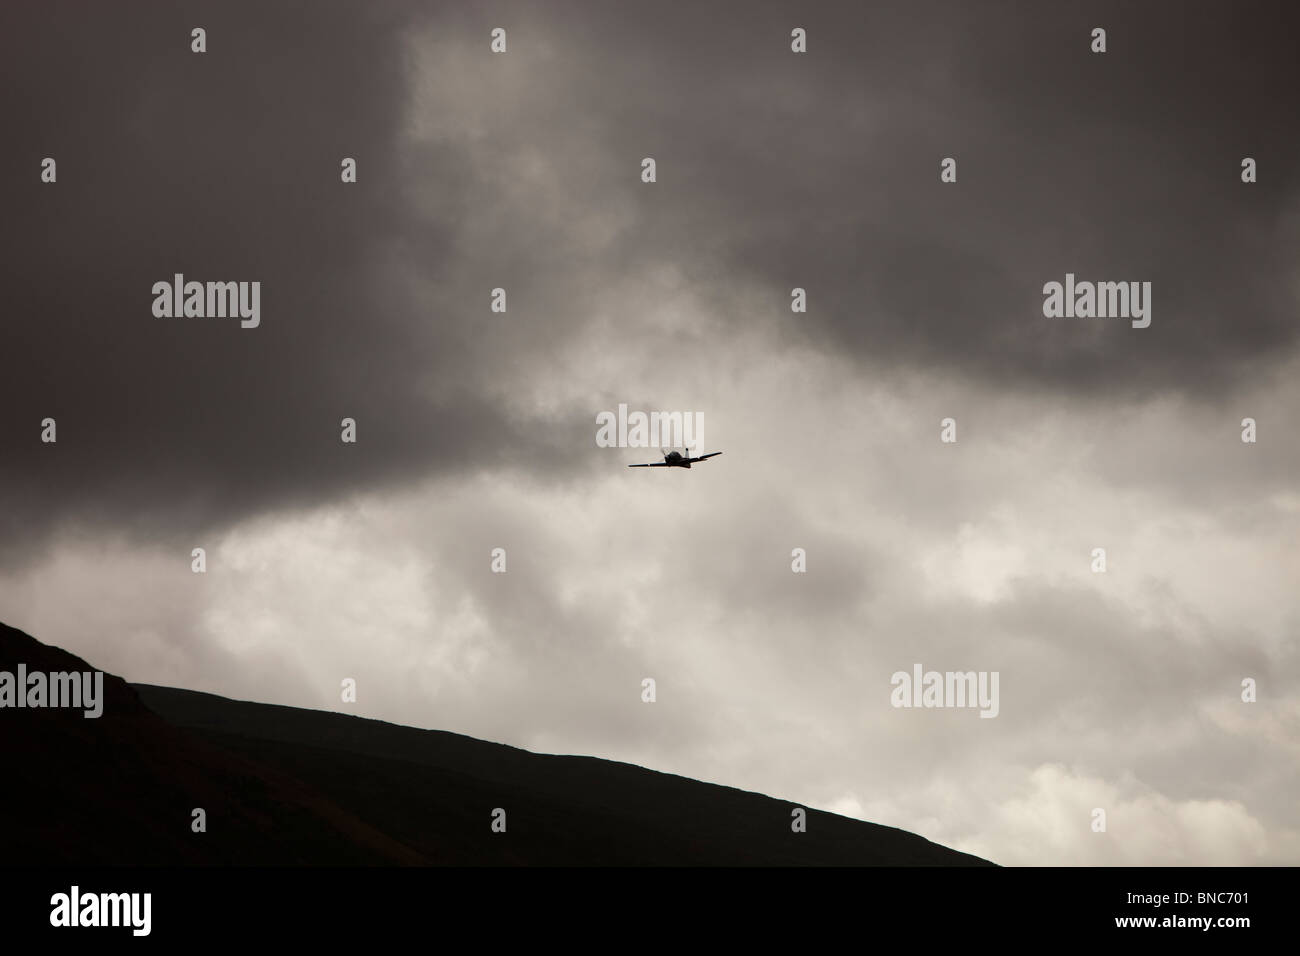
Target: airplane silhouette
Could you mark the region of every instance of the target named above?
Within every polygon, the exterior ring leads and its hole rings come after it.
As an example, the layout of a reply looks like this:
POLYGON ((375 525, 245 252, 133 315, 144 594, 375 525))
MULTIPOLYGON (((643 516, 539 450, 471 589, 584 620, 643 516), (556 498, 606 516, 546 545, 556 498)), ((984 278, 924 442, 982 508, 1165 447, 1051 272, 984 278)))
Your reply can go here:
POLYGON ((716 452, 696 457, 689 457, 689 448, 686 448, 686 457, 674 450, 665 454, 663 462, 629 464, 628 467, 680 467, 690 469, 693 462, 700 462, 723 453, 716 452))

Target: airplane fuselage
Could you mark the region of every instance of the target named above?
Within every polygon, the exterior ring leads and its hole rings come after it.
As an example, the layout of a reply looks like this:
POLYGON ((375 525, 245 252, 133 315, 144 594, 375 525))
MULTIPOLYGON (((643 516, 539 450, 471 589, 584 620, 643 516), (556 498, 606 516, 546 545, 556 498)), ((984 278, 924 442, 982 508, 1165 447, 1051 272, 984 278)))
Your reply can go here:
POLYGON ((674 467, 691 468, 693 463, 703 461, 721 454, 721 452, 715 452, 697 457, 690 456, 689 452, 685 455, 676 451, 671 451, 665 454, 662 462, 631 464, 627 467, 674 467))

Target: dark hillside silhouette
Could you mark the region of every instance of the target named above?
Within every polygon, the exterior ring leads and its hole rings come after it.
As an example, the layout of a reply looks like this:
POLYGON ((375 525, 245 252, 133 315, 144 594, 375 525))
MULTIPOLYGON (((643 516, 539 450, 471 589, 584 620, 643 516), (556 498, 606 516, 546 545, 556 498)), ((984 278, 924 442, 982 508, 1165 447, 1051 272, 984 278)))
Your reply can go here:
MULTIPOLYGON (((80 710, 0 709, 0 758, 8 772, 0 796, 0 864, 137 864, 774 865, 991 865, 901 830, 808 809, 807 833, 791 833, 791 802, 604 759, 539 754, 442 731, 422 730, 327 712, 237 701, 191 691, 129 683, 104 674, 104 716, 85 720, 80 710), (507 812, 507 833, 491 832, 491 812, 499 806, 507 812), (191 810, 207 810, 207 833, 191 833, 191 810)), ((0 624, 0 670, 87 671, 93 665, 0 624)))

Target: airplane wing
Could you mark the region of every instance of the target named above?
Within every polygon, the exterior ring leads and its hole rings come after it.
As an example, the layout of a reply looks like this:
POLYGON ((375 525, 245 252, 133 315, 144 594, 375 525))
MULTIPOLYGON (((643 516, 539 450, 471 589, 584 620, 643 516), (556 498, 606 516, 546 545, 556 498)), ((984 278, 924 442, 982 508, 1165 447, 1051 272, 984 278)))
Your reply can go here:
POLYGON ((704 455, 691 459, 692 462, 696 462, 705 460, 712 457, 722 454, 722 451, 711 453, 704 455))
POLYGON ((667 467, 667 462, 654 462, 656 463, 633 464, 629 464, 628 467, 667 467))

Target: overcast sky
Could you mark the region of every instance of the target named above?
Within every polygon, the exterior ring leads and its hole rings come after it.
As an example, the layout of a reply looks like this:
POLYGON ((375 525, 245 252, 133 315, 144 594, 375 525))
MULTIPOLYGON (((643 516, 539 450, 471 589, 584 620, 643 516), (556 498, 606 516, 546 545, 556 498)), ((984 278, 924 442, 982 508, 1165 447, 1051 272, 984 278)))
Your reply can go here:
POLYGON ((439 728, 538 750, 604 756, 859 816, 1008 864, 1300 864, 1300 447, 1300 194, 1296 14, 1292 4, 728 3, 132 3, 110 6, 22 1, 0 9, 5 372, 0 381, 0 618, 128 679, 439 728), (597 447, 596 414, 619 407, 701 413, 706 447, 725 455, 686 471, 625 468, 658 450, 597 447), (1000 672, 1000 711, 892 708, 890 676, 923 668, 1000 672), (261 282, 261 321, 154 317, 152 284, 186 278, 261 282), (1043 317, 1043 284, 1079 280, 1152 282, 1151 322, 1043 317), (340 182, 342 158, 357 159, 358 182, 340 182), (1107 29, 1107 53, 1090 52, 1092 28, 1107 29), (357 443, 340 441, 341 418, 357 420, 357 443), (207 573, 191 573, 192 548, 207 549, 207 573), (508 312, 489 311, 494 287, 507 289, 508 312), (792 288, 807 289, 808 312, 791 312, 792 288), (192 28, 207 30, 207 53, 191 53, 192 28), (490 52, 492 28, 507 30, 507 52, 490 52), (957 182, 939 181, 944 157, 957 159, 957 182), (1257 160, 1258 182, 1241 182, 1242 158, 1257 160), (1258 442, 1241 442, 1242 418, 1257 420, 1258 442), (359 684, 355 706, 338 698, 346 677, 359 684), (807 573, 791 572, 791 549, 806 549, 807 573), (491 572, 492 548, 506 549, 507 573, 491 572), (807 53, 790 51, 793 28, 807 30, 807 53), (43 158, 57 160, 57 182, 40 182, 43 158), (43 418, 57 420, 57 443, 41 442, 43 418), (641 182, 642 158, 656 159, 657 182, 641 182), (1241 701, 1242 679, 1257 680, 1258 702, 1241 701), (945 417, 957 420, 957 442, 939 441, 945 417))

